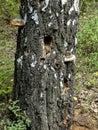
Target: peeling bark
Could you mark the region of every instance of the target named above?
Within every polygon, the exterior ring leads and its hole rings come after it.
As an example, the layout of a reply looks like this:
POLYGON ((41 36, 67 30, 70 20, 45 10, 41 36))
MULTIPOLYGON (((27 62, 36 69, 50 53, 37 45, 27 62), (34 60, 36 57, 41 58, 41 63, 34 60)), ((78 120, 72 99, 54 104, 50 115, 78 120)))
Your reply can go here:
POLYGON ((30 130, 69 130, 72 122, 74 107, 73 109, 74 77, 74 73, 75 53, 77 40, 76 36, 77 30, 77 26, 79 11, 79 0, 35 0, 37 1, 29 0, 21 0, 21 4, 20 13, 21 17, 25 22, 25 26, 18 29, 17 46, 15 58, 15 70, 13 96, 15 100, 19 99, 21 108, 27 112, 28 116, 31 120, 31 127, 26 129, 30 130))

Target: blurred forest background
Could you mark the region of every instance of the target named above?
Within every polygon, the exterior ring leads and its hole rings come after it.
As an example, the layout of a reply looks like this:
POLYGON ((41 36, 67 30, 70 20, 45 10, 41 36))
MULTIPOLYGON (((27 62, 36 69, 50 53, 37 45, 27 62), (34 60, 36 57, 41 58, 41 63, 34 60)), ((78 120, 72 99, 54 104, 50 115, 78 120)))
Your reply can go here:
MULTIPOLYGON (((77 52, 76 67, 75 88, 74 100, 75 102, 75 115, 73 121, 72 130, 98 130, 98 0, 80 0, 80 14, 78 28, 78 39, 77 52)), ((14 19, 19 17, 19 7, 20 5, 19 0, 0 0, 0 130, 26 130, 26 126, 29 125, 30 121, 27 116, 25 112, 21 111, 21 110, 18 105, 17 106, 18 101, 12 101, 12 92, 14 77, 14 58, 17 39, 17 32, 18 28, 14 27, 9 24, 10 20, 14 19), (13 119, 13 113, 16 118, 13 119)))

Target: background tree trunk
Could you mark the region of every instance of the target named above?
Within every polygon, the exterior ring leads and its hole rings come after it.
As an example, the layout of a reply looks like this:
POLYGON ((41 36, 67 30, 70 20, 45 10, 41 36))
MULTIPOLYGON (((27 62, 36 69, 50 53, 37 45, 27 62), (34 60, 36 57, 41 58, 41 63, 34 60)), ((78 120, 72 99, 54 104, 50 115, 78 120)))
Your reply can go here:
POLYGON ((17 44, 15 59, 15 73, 13 95, 15 100, 19 100, 21 108, 27 112, 28 116, 31 120, 31 125, 29 129, 32 130, 69 130, 72 121, 73 115, 73 97, 74 75, 74 71, 75 51, 75 47, 77 43, 77 39, 76 35, 77 31, 77 25, 79 10, 79 0, 38 0, 21 0, 21 4, 20 13, 25 25, 24 27, 20 27, 18 31, 17 44))

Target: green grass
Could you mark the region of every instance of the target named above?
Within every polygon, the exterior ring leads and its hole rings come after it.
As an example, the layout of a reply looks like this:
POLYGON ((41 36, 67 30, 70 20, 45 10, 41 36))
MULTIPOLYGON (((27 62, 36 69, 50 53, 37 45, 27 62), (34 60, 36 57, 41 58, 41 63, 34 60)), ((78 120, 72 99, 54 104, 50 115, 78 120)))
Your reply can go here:
POLYGON ((18 17, 19 13, 17 13, 19 10, 18 11, 19 3, 18 4, 14 1, 10 0, 5 0, 7 1, 1 1, 0 6, 0 20, 1 18, 0 23, 0 101, 1 101, 6 99, 7 101, 8 95, 9 97, 12 91, 13 82, 14 74, 14 56, 16 44, 16 37, 17 29, 16 27, 12 27, 6 22, 9 20, 13 18, 18 17), (14 7, 14 11, 12 11, 13 9, 14 7))
POLYGON ((1 95, 0 97, 6 97, 5 95, 10 93, 12 91, 13 81, 14 64, 14 57, 15 45, 14 47, 12 43, 13 43, 12 39, 11 41, 4 38, 5 39, 1 40, 0 45, 0 95, 1 95))
POLYGON ((98 72, 98 8, 98 1, 97 3, 90 7, 89 6, 89 10, 87 12, 80 16, 79 20, 78 33, 78 39, 77 52, 76 69, 76 81, 75 92, 78 93, 84 88, 88 86, 88 87, 91 86, 96 88, 97 89, 98 89, 97 84, 98 86, 98 79, 97 81, 98 75, 96 76, 95 77, 94 73, 98 72))

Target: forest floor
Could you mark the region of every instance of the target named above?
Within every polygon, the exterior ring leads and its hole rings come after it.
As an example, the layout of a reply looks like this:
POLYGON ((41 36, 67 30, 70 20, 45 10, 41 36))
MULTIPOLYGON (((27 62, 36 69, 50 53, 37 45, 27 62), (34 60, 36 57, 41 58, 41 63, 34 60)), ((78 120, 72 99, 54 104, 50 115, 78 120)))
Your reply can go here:
MULTIPOLYGON (((76 74, 75 93, 74 99, 75 105, 75 112, 73 122, 71 129, 72 130, 98 130, 98 10, 95 10, 96 11, 91 11, 91 13, 88 12, 84 14, 84 15, 80 17, 79 30, 79 44, 77 47, 77 51, 76 70, 76 74), (88 43, 87 39, 88 40, 90 41, 88 43)), ((11 94, 13 83, 14 63, 14 59, 16 44, 17 31, 17 27, 13 27, 7 23, 4 17, 0 16, 0 65, 0 104, 7 101, 11 98, 11 94)), ((0 112, 0 119, 2 119, 1 115, 2 115, 0 112)), ((92 10, 96 7, 94 6, 92 10)), ((98 5, 97 8, 98 9, 98 5)))

